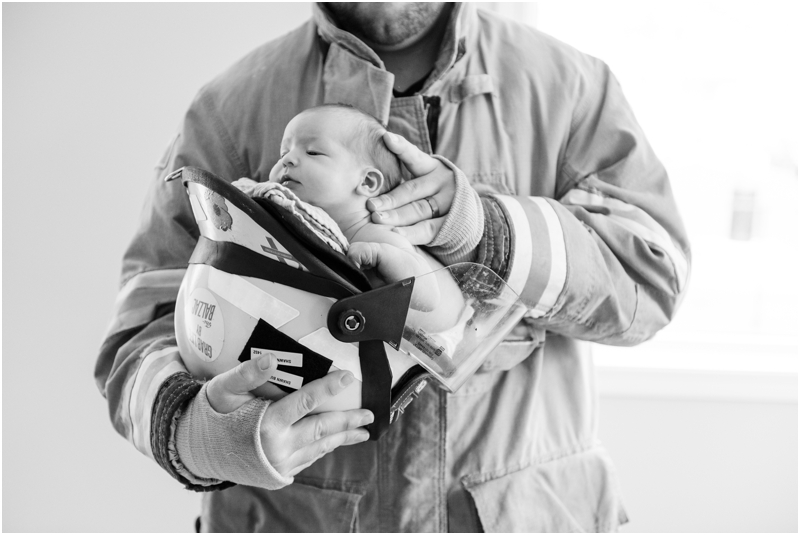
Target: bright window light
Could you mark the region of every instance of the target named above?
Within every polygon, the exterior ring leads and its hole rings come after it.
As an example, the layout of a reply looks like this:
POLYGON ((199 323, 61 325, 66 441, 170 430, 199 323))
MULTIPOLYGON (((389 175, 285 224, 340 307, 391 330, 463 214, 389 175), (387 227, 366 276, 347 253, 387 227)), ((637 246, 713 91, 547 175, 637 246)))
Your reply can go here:
POLYGON ((527 4, 481 4, 499 13, 517 17, 582 51, 605 61, 616 75, 655 152, 666 166, 692 245, 693 267, 688 294, 676 319, 651 342, 634 350, 596 346, 598 364, 756 371, 797 371, 797 360, 800 263, 798 259, 798 152, 800 39, 797 30, 797 2, 592 2, 556 1, 527 4))

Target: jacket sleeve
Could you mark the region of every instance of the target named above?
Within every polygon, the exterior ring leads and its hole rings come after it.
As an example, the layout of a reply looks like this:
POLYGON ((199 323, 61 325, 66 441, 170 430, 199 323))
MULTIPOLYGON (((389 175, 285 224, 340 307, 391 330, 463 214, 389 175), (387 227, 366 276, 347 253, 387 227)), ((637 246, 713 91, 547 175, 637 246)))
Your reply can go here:
POLYGON ((650 338, 673 317, 684 294, 689 276, 690 260, 689 246, 664 167, 654 154, 611 72, 604 63, 589 57, 582 65, 575 88, 571 126, 560 156, 555 198, 497 195, 484 201, 492 243, 499 244, 487 252, 484 243, 480 261, 493 265, 530 308, 529 317, 541 328, 571 337, 618 345, 632 345, 650 338))
POLYGON ((187 197, 179 180, 165 184, 164 177, 174 170, 187 165, 205 168, 229 179, 248 175, 216 114, 213 95, 202 90, 189 109, 178 132, 157 167, 146 197, 139 226, 123 258, 121 288, 117 297, 111 323, 101 347, 95 370, 96 384, 107 401, 113 426, 140 451, 153 459, 189 488, 200 490, 220 488, 220 481, 199 481, 187 473, 181 474, 170 461, 170 434, 181 411, 202 387, 189 376, 180 358, 174 333, 174 308, 177 295, 188 261, 198 238, 198 233, 187 197))

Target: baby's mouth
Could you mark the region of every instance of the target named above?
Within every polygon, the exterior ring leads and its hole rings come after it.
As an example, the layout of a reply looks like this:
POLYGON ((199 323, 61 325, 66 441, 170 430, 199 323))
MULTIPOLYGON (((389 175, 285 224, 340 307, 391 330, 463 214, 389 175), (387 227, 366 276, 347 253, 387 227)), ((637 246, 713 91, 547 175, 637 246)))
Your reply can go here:
POLYGON ((280 178, 279 183, 282 185, 288 185, 288 183, 293 182, 298 182, 292 178, 287 174, 288 175, 284 175, 280 178))

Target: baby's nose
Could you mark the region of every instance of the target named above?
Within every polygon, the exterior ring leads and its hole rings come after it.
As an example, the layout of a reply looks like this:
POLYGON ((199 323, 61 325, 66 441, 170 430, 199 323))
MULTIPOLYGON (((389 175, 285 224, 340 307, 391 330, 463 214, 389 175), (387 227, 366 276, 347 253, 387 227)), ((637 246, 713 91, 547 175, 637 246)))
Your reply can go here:
POLYGON ((297 163, 296 158, 292 153, 293 152, 290 152, 283 156, 282 160, 281 161, 284 167, 295 166, 296 166, 297 163))

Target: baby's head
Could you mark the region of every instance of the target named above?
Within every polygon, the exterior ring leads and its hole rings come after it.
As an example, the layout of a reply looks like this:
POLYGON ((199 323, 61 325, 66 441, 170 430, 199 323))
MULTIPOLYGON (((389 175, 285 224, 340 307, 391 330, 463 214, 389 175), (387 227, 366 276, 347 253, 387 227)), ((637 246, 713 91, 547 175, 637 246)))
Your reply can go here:
POLYGON ((364 208, 367 200, 390 190, 401 182, 401 173, 399 160, 384 144, 382 137, 386 129, 373 117, 353 107, 339 104, 327 104, 303 111, 292 119, 286 127, 280 149, 281 157, 270 173, 270 180, 281 183, 291 190, 301 199, 326 210, 335 218, 340 213, 364 208))

